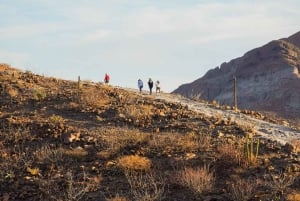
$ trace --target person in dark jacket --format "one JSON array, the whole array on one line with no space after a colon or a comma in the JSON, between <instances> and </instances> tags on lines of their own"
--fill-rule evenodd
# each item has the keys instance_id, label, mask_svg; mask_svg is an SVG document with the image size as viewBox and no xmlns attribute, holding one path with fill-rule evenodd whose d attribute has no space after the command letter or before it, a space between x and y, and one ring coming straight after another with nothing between
<instances>
[{"instance_id":1,"label":"person in dark jacket","mask_svg":"<svg viewBox=\"0 0 300 201\"><path fill-rule=\"evenodd\" d=\"M149 78L148 83L149 88L150 92L150 96L152 94L153 82L151 78Z\"/></svg>"}]
</instances>

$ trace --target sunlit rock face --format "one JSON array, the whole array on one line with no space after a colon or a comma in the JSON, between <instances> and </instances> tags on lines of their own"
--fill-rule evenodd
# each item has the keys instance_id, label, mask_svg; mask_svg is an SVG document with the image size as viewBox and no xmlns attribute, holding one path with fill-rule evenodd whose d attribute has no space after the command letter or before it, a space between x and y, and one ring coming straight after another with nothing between
<instances>
[{"instance_id":1,"label":"sunlit rock face","mask_svg":"<svg viewBox=\"0 0 300 201\"><path fill-rule=\"evenodd\" d=\"M233 78L236 77L237 81L238 107L245 109L260 110L274 112L280 115L288 117L299 117L300 113L300 31L290 37L278 40L274 40L263 46L252 50L248 52L241 57L222 64L220 66L208 71L204 76L190 83L182 85L176 89L173 93L177 93L192 98L198 98L211 101L213 100L217 101L221 104L230 105L234 105L234 85Z\"/></svg>"}]
</instances>

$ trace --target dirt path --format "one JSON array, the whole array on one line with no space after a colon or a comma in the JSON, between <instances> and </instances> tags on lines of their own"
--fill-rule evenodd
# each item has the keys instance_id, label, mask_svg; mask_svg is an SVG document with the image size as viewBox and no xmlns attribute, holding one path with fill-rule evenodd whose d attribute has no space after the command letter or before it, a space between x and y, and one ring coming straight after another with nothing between
<instances>
[{"instance_id":1,"label":"dirt path","mask_svg":"<svg viewBox=\"0 0 300 201\"><path fill-rule=\"evenodd\" d=\"M295 131L286 126L280 125L275 124L261 120L239 113L229 110L222 110L211 107L204 103L194 101L177 95L167 94L163 94L157 97L158 98L163 99L167 101L176 102L186 105L191 109L200 113L203 113L208 116L220 115L224 118L229 119L233 119L237 124L242 125L246 124L254 127L257 134L263 137L268 139L275 140L283 144L292 140L296 139L300 140L300 131Z\"/></svg>"},{"instance_id":2,"label":"dirt path","mask_svg":"<svg viewBox=\"0 0 300 201\"><path fill-rule=\"evenodd\" d=\"M279 143L284 144L291 141L291 140L296 139L300 140L300 131L293 130L288 127L281 125L279 125L268 122L251 117L244 114L238 113L234 111L228 110L223 110L214 108L204 103L199 102L191 100L181 96L167 93L162 93L158 95L157 94L156 99L160 99L165 100L169 102L174 102L183 104L188 106L188 108L197 112L202 113L208 116L220 116L226 119L230 119L234 121L240 125L247 125L253 127L258 136L272 140L278 141ZM126 89L134 92L138 93L138 91L133 89ZM147 96L149 94L143 93L143 96Z\"/></svg>"}]
</instances>

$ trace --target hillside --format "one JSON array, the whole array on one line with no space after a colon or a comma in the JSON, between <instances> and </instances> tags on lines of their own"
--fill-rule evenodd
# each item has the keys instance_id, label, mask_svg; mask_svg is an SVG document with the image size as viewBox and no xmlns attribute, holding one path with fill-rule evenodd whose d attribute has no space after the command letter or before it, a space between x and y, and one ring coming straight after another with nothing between
<instances>
[{"instance_id":1,"label":"hillside","mask_svg":"<svg viewBox=\"0 0 300 201\"><path fill-rule=\"evenodd\" d=\"M300 90L300 32L299 32L285 39L275 40L261 47L251 50L241 57L234 59L227 63L223 63L221 66L209 71L202 77L189 84L185 84L177 88L174 92L192 98L197 98L210 101L214 100L225 105L234 105L233 90L233 77L237 78L238 107L242 109L246 109L262 111L272 113L299 123L300 121L300 94L296 92Z\"/></svg>"},{"instance_id":2,"label":"hillside","mask_svg":"<svg viewBox=\"0 0 300 201\"><path fill-rule=\"evenodd\" d=\"M267 125L264 130L259 130L249 118L276 123L284 123L279 120L270 118L253 111L235 116L225 116L233 110L216 105L200 107L200 103L169 94L163 94L150 96L146 91L141 94L133 90L127 90L103 84L85 81L75 82L37 75L31 72L23 72L4 64L0 66L0 182L0 200L46 200L68 200L127 201L156 200L167 201L184 200L188 201L201 200L210 201L265 200L299 200L300 194L300 140L295 138L283 144L260 134L269 132ZM290 134L281 129L279 135ZM239 115L246 115L237 120ZM278 129L284 128L280 124Z\"/></svg>"}]
</instances>

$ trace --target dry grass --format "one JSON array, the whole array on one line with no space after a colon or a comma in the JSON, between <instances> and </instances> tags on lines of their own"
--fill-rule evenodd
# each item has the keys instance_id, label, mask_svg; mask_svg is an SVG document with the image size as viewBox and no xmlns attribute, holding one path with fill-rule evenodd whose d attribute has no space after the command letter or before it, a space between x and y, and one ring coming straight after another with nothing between
<instances>
[{"instance_id":1,"label":"dry grass","mask_svg":"<svg viewBox=\"0 0 300 201\"><path fill-rule=\"evenodd\" d=\"M158 201L163 199L164 191L165 183L163 179L161 177L157 176L152 172L139 172L128 170L126 172L125 170L125 175L130 186L130 192L134 201Z\"/></svg>"},{"instance_id":2,"label":"dry grass","mask_svg":"<svg viewBox=\"0 0 300 201\"><path fill-rule=\"evenodd\" d=\"M33 91L33 92L32 96L35 101L41 101L45 99L47 95L46 92L45 88L39 87L40 88L35 88Z\"/></svg>"},{"instance_id":3,"label":"dry grass","mask_svg":"<svg viewBox=\"0 0 300 201\"><path fill-rule=\"evenodd\" d=\"M79 148L71 149L66 149L64 150L64 154L65 156L70 157L72 158L81 160L82 159L88 155L88 153L85 149L78 147Z\"/></svg>"},{"instance_id":4,"label":"dry grass","mask_svg":"<svg viewBox=\"0 0 300 201\"><path fill-rule=\"evenodd\" d=\"M102 180L101 176L97 177L89 177L84 171L80 174L74 174L71 170L67 170L64 175L51 175L46 179L39 179L38 181L40 200L53 201L63 201L61 200L71 201L86 200L86 193L93 192L99 189Z\"/></svg>"},{"instance_id":5,"label":"dry grass","mask_svg":"<svg viewBox=\"0 0 300 201\"><path fill-rule=\"evenodd\" d=\"M277 174L271 174L270 176L270 180L269 184L273 190L275 194L279 194L279 196L283 196L287 193L288 187L292 185L294 182L296 178L295 179L295 175L288 175L282 172L281 172Z\"/></svg>"},{"instance_id":6,"label":"dry grass","mask_svg":"<svg viewBox=\"0 0 300 201\"><path fill-rule=\"evenodd\" d=\"M109 129L100 129L93 131L88 134L92 137L93 137L94 141L99 147L100 148L102 153L99 153L100 156L104 154L107 155L107 151L111 155L113 155L117 153L122 149L126 147L134 146L140 144L141 144L146 141L149 135L140 131L136 129L128 129L113 128Z\"/></svg>"},{"instance_id":7,"label":"dry grass","mask_svg":"<svg viewBox=\"0 0 300 201\"><path fill-rule=\"evenodd\" d=\"M299 201L300 199L300 191L296 192L289 193L286 197L287 201Z\"/></svg>"},{"instance_id":8,"label":"dry grass","mask_svg":"<svg viewBox=\"0 0 300 201\"><path fill-rule=\"evenodd\" d=\"M243 157L244 159L242 148L238 146L240 145L228 144L222 144L217 147L218 157L219 160L221 165L225 167L231 166L235 167L236 166L240 166L242 163Z\"/></svg>"},{"instance_id":9,"label":"dry grass","mask_svg":"<svg viewBox=\"0 0 300 201\"><path fill-rule=\"evenodd\" d=\"M255 125L251 123L243 122L244 123L240 123L239 126L243 131L251 135L253 135L254 132L255 134Z\"/></svg>"},{"instance_id":10,"label":"dry grass","mask_svg":"<svg viewBox=\"0 0 300 201\"><path fill-rule=\"evenodd\" d=\"M39 161L45 163L58 163L63 161L64 153L64 149L60 147L58 148L53 148L48 144L46 144L43 146L35 152L35 156L38 162Z\"/></svg>"},{"instance_id":11,"label":"dry grass","mask_svg":"<svg viewBox=\"0 0 300 201\"><path fill-rule=\"evenodd\" d=\"M231 184L229 187L230 198L234 201L246 201L250 200L253 196L257 186L255 182L256 181L248 180L238 179L238 180Z\"/></svg>"},{"instance_id":12,"label":"dry grass","mask_svg":"<svg viewBox=\"0 0 300 201\"><path fill-rule=\"evenodd\" d=\"M168 133L156 134L152 136L151 135L151 139L148 142L149 146L155 149L162 150L166 153L167 153L171 151L184 152L182 153L189 152L194 152L206 150L210 149L211 143L211 137L209 134L203 133L196 133L192 132L187 134L172 133Z\"/></svg>"},{"instance_id":13,"label":"dry grass","mask_svg":"<svg viewBox=\"0 0 300 201\"><path fill-rule=\"evenodd\" d=\"M58 115L54 115L53 113L53 115L49 117L49 122L52 123L57 124L66 122L64 121L66 120L62 117Z\"/></svg>"},{"instance_id":14,"label":"dry grass","mask_svg":"<svg viewBox=\"0 0 300 201\"><path fill-rule=\"evenodd\" d=\"M121 196L117 194L115 197L106 199L106 201L127 201L127 199L126 198Z\"/></svg>"},{"instance_id":15,"label":"dry grass","mask_svg":"<svg viewBox=\"0 0 300 201\"><path fill-rule=\"evenodd\" d=\"M208 192L212 190L214 185L215 179L213 172L210 171L208 166L202 166L204 167L194 169L192 168L186 168L178 173L179 182L183 185L189 188L194 192L198 194L200 194Z\"/></svg>"},{"instance_id":16,"label":"dry grass","mask_svg":"<svg viewBox=\"0 0 300 201\"><path fill-rule=\"evenodd\" d=\"M109 102L110 101L108 95L100 91L95 88L86 88L82 87L82 92L80 97L80 101L82 105L88 106L99 107L107 105Z\"/></svg>"},{"instance_id":17,"label":"dry grass","mask_svg":"<svg viewBox=\"0 0 300 201\"><path fill-rule=\"evenodd\" d=\"M23 143L27 140L32 140L33 138L28 127L23 126L19 126L17 127L10 127L3 129L5 131L1 132L0 133L0 138L2 138L4 142L15 144L19 144ZM22 119L24 118L16 118L12 119L8 118L7 120L11 122L12 124L21 122L26 123L28 123Z\"/></svg>"},{"instance_id":18,"label":"dry grass","mask_svg":"<svg viewBox=\"0 0 300 201\"><path fill-rule=\"evenodd\" d=\"M119 167L124 170L130 170L145 171L149 171L151 167L151 160L145 157L134 155L130 155L128 156L123 156L118 159L118 164L117 162L118 167Z\"/></svg>"},{"instance_id":19,"label":"dry grass","mask_svg":"<svg viewBox=\"0 0 300 201\"><path fill-rule=\"evenodd\" d=\"M66 162L66 160L71 158L74 159L81 160L85 158L88 154L88 152L82 148L68 149L60 147L51 147L51 146L47 144L43 146L35 152L35 157L39 162L44 163L55 164L59 164L63 162Z\"/></svg>"},{"instance_id":20,"label":"dry grass","mask_svg":"<svg viewBox=\"0 0 300 201\"><path fill-rule=\"evenodd\" d=\"M227 143L221 144L217 147L218 158L220 163L221 164L225 167L233 166L234 167L238 166L245 167L253 166L257 165L258 160L259 148L260 144L259 139L251 138L251 139L247 137L245 138L238 138L236 139L234 144Z\"/></svg>"},{"instance_id":21,"label":"dry grass","mask_svg":"<svg viewBox=\"0 0 300 201\"><path fill-rule=\"evenodd\" d=\"M11 87L8 91L9 96L12 98L17 97L19 93L17 89L12 88Z\"/></svg>"},{"instance_id":22,"label":"dry grass","mask_svg":"<svg viewBox=\"0 0 300 201\"><path fill-rule=\"evenodd\" d=\"M153 114L153 112L152 112L154 108L152 105L128 105L127 107L126 105L125 112L126 116L131 118L138 119L144 116L154 115Z\"/></svg>"},{"instance_id":23,"label":"dry grass","mask_svg":"<svg viewBox=\"0 0 300 201\"><path fill-rule=\"evenodd\" d=\"M294 139L292 140L291 140L290 144L293 146L293 150L292 151L296 153L300 152L300 140L298 139Z\"/></svg>"}]
</instances>

